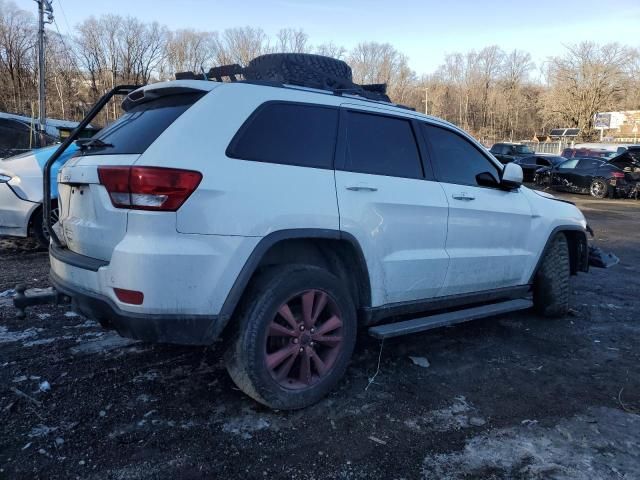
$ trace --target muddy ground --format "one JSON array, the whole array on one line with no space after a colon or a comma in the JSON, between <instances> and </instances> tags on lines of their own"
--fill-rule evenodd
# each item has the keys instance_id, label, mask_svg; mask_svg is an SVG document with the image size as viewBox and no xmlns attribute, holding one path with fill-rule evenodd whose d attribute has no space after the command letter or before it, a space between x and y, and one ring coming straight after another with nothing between
<instances>
[{"instance_id":1,"label":"muddy ground","mask_svg":"<svg viewBox=\"0 0 640 480\"><path fill-rule=\"evenodd\" d=\"M596 232L596 243L620 256L621 264L609 270L593 270L574 279L573 314L555 321L540 319L530 312L517 313L389 341L383 345L379 374L366 390L377 365L380 343L362 334L351 368L337 390L315 407L293 413L273 412L253 402L235 388L223 367L218 348L187 348L126 341L62 307L45 306L33 309L26 320L15 319L9 296L0 296L0 479L29 478L342 478L478 478L629 479L640 477L640 201L596 201L584 196L566 196L578 202ZM20 281L35 287L47 287L47 253L34 250L28 241L0 243L0 295ZM409 356L428 358L428 368L415 365Z\"/></svg>"}]
</instances>

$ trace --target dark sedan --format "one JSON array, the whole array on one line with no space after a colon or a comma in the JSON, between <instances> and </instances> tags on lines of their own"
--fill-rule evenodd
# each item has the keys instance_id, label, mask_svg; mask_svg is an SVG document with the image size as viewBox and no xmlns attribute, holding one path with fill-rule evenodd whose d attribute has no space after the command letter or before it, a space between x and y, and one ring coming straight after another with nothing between
<instances>
[{"instance_id":1,"label":"dark sedan","mask_svg":"<svg viewBox=\"0 0 640 480\"><path fill-rule=\"evenodd\" d=\"M520 165L523 171L523 181L529 183L534 182L536 172L543 167L552 167L561 163L567 160L566 158L560 156L546 155L533 155L514 160L514 163Z\"/></svg>"},{"instance_id":2,"label":"dark sedan","mask_svg":"<svg viewBox=\"0 0 640 480\"><path fill-rule=\"evenodd\" d=\"M588 157L574 158L549 168L541 168L536 174L536 184L545 185L557 190L579 193L588 193L597 198L614 197L633 197L637 198L640 178L640 162L626 152L610 160Z\"/></svg>"}]
</instances>

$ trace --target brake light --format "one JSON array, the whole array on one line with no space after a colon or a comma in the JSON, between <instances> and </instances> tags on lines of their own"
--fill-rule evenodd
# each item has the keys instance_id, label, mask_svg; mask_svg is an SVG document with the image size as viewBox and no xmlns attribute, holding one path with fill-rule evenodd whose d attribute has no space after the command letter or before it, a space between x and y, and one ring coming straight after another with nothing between
<instances>
[{"instance_id":1,"label":"brake light","mask_svg":"<svg viewBox=\"0 0 640 480\"><path fill-rule=\"evenodd\" d=\"M621 172L612 172L612 177L619 178L624 178L625 176L625 174Z\"/></svg>"},{"instance_id":2,"label":"brake light","mask_svg":"<svg viewBox=\"0 0 640 480\"><path fill-rule=\"evenodd\" d=\"M98 173L100 183L105 186L114 207L143 210L168 211L176 211L196 189L202 178L201 172L171 168L134 166L99 166Z\"/></svg>"}]
</instances>

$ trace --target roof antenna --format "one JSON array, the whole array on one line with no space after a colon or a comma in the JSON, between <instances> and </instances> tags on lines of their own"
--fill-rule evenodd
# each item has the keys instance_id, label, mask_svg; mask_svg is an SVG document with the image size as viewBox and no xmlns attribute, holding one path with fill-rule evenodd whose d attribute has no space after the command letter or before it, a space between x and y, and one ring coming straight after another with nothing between
<instances>
[{"instance_id":1,"label":"roof antenna","mask_svg":"<svg viewBox=\"0 0 640 480\"><path fill-rule=\"evenodd\" d=\"M203 80L208 80L205 70L202 64L201 65L201 71L203 76Z\"/></svg>"}]
</instances>

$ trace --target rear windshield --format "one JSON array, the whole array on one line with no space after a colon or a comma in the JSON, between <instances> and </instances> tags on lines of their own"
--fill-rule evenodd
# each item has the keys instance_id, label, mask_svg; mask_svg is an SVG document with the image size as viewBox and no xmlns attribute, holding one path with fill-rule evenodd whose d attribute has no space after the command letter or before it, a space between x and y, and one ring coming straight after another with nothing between
<instances>
[{"instance_id":1,"label":"rear windshield","mask_svg":"<svg viewBox=\"0 0 640 480\"><path fill-rule=\"evenodd\" d=\"M198 92L165 96L134 106L127 111L113 123L104 128L91 138L97 143L84 149L81 154L86 155L141 154L183 113L207 92Z\"/></svg>"}]
</instances>

